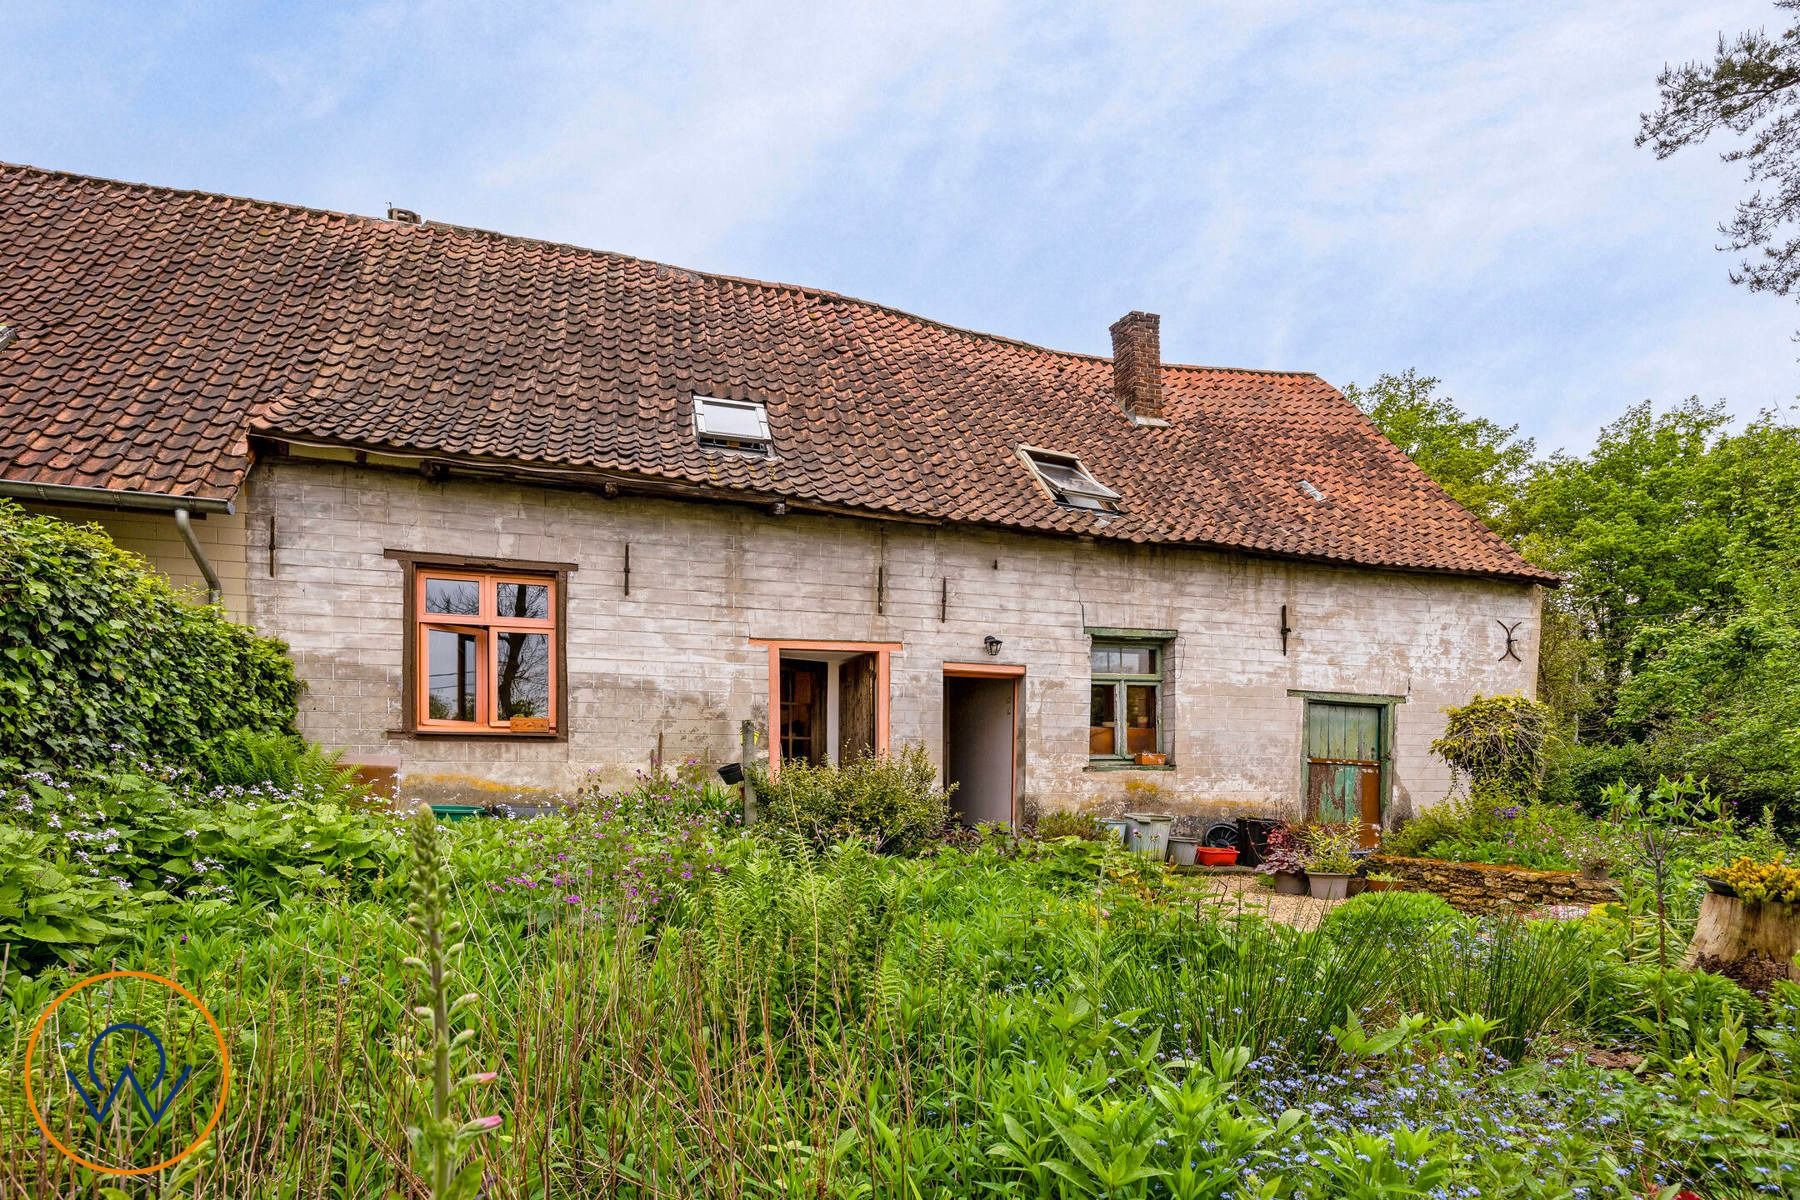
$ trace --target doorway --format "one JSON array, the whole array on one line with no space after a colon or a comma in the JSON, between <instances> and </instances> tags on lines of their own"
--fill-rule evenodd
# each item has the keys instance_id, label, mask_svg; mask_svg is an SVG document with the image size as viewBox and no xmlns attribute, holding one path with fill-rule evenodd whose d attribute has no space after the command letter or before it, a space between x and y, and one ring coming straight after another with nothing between
<instances>
[{"instance_id":1,"label":"doorway","mask_svg":"<svg viewBox=\"0 0 1800 1200\"><path fill-rule=\"evenodd\" d=\"M946 664L944 684L944 783L957 785L950 799L953 818L969 827L986 823L1010 825L1015 824L1019 747L1019 703L1023 668L991 664Z\"/></svg>"},{"instance_id":2,"label":"doorway","mask_svg":"<svg viewBox=\"0 0 1800 1200\"><path fill-rule=\"evenodd\" d=\"M1386 707L1382 705L1308 700L1306 704L1306 811L1308 818L1325 824L1357 825L1360 845L1371 847L1379 843L1387 756Z\"/></svg>"},{"instance_id":3,"label":"doorway","mask_svg":"<svg viewBox=\"0 0 1800 1200\"><path fill-rule=\"evenodd\" d=\"M878 752L879 670L876 653L835 650L781 652L778 659L777 683L779 696L777 742L781 761L799 760L813 764L844 763Z\"/></svg>"}]
</instances>

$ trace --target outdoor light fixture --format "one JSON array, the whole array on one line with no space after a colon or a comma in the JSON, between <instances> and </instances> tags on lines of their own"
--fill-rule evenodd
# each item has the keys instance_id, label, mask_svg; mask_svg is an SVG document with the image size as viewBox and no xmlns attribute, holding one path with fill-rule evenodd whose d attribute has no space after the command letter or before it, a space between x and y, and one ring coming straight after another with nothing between
<instances>
[{"instance_id":1,"label":"outdoor light fixture","mask_svg":"<svg viewBox=\"0 0 1800 1200\"><path fill-rule=\"evenodd\" d=\"M997 656L999 653L1003 644L1000 638L988 634L983 641L983 645L986 652L989 656Z\"/></svg>"}]
</instances>

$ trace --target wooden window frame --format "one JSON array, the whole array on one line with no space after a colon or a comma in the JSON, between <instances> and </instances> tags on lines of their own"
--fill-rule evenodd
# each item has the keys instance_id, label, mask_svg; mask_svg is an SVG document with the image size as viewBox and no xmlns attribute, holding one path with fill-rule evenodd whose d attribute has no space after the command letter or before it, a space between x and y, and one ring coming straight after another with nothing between
<instances>
[{"instance_id":1,"label":"wooden window frame","mask_svg":"<svg viewBox=\"0 0 1800 1200\"><path fill-rule=\"evenodd\" d=\"M769 775L773 778L780 770L780 666L783 652L794 652L798 657L810 652L872 653L876 658L875 754L885 756L890 748L890 717L891 655L902 649L902 644L894 642L855 642L820 640L749 638L750 645L766 648L768 658L767 699L770 725L766 739Z\"/></svg>"},{"instance_id":2,"label":"wooden window frame","mask_svg":"<svg viewBox=\"0 0 1800 1200\"><path fill-rule=\"evenodd\" d=\"M1121 744L1125 742L1126 688L1134 686L1153 687L1156 746L1152 753L1167 753L1168 740L1165 729L1165 705L1170 643L1173 638L1150 634L1136 636L1121 633L1091 634L1089 648L1089 706L1094 685L1106 684L1114 688L1113 754L1088 754L1090 765L1107 766L1134 762L1136 753ZM1114 648L1149 649L1156 655L1157 672L1150 674L1093 671L1092 656L1095 649ZM1088 726L1091 746L1092 721Z\"/></svg>"},{"instance_id":3,"label":"wooden window frame","mask_svg":"<svg viewBox=\"0 0 1800 1200\"><path fill-rule=\"evenodd\" d=\"M404 574L402 681L402 726L389 736L534 741L568 741L567 605L568 576L576 570L575 564L387 550L384 556L401 564ZM498 666L499 642L496 632L542 633L549 637L550 702L552 726L549 731L517 731L492 721L492 689ZM424 646L429 629L478 631L478 671L477 720L470 722L433 719L425 716L427 655ZM480 588L480 613L474 615L427 613L423 602L427 578L476 580ZM549 619L505 617L493 612L495 585L511 582L549 587Z\"/></svg>"}]
</instances>

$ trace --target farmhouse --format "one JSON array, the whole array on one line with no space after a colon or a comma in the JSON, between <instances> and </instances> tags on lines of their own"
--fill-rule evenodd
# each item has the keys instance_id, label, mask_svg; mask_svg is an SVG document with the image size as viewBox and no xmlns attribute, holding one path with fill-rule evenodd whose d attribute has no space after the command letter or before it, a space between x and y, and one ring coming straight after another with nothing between
<instances>
[{"instance_id":1,"label":"farmhouse","mask_svg":"<svg viewBox=\"0 0 1800 1200\"><path fill-rule=\"evenodd\" d=\"M1132 311L1113 324L1111 359L1040 348L816 289L739 279L388 213L377 218L0 165L0 491L35 510L93 522L261 631L287 640L304 682L302 732L360 762L394 761L405 778L561 786L687 757L828 759L919 742L958 786L965 819L1009 821L1027 805L1115 804L1129 778L1157 783L1174 811L1199 815L1250 812L1389 821L1442 798L1449 780L1427 750L1450 704L1534 687L1543 575L1429 480L1335 389L1313 374L1165 364L1155 315Z\"/></svg>"}]
</instances>

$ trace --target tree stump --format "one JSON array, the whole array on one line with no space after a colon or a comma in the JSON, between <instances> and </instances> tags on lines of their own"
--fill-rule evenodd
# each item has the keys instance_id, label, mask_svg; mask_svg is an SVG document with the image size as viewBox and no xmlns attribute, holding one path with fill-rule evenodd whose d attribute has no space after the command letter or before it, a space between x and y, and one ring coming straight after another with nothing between
<instances>
[{"instance_id":1,"label":"tree stump","mask_svg":"<svg viewBox=\"0 0 1800 1200\"><path fill-rule=\"evenodd\" d=\"M1800 904L1771 901L1748 903L1738 897L1710 892L1704 897L1699 919L1683 965L1726 975L1754 991L1765 991L1772 980L1784 977L1800 982L1800 968L1793 960L1800 951Z\"/></svg>"}]
</instances>

